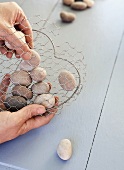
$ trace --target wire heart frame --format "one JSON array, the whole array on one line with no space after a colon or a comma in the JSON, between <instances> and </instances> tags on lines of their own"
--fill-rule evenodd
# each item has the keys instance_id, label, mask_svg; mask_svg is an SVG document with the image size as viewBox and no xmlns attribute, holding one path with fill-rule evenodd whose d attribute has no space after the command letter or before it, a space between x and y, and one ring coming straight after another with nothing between
<instances>
[{"instance_id":1,"label":"wire heart frame","mask_svg":"<svg viewBox=\"0 0 124 170\"><path fill-rule=\"evenodd\" d=\"M67 42L62 43L59 34L59 29L54 23L50 24L47 20L43 20L39 17L41 16L37 16L30 19L31 20L28 19L31 24L33 29L34 39L34 50L38 52L41 57L41 62L40 67L44 68L46 70L47 74L46 79L43 81L51 84L51 89L49 93L53 95L54 96L58 96L59 100L59 102L58 106L53 106L58 109L57 115L58 114L60 113L62 108L66 105L70 105L71 102L77 99L78 94L79 95L83 88L85 82L86 74L86 64L84 63L84 59L83 52L76 49L76 47L73 47ZM20 70L19 66L22 61L22 59L21 58L17 59L17 58L13 56L11 60L7 58L1 54L0 59L0 80L3 80L2 79L6 73L12 74L15 71ZM59 75L62 70L66 70L71 72L74 76L76 81L76 87L71 91L67 91L62 88L59 83L58 79ZM10 83L6 96L7 97L12 95L11 91L14 86L13 83ZM36 94L33 94L33 98L32 99L27 101L27 104L31 104L33 103L35 98L36 98ZM60 45L56 44L56 39L55 41L56 36L58 38L57 42L60 42ZM31 89L32 84L37 83L33 81L31 85L27 88ZM49 112L49 109L46 110Z\"/></svg>"}]
</instances>

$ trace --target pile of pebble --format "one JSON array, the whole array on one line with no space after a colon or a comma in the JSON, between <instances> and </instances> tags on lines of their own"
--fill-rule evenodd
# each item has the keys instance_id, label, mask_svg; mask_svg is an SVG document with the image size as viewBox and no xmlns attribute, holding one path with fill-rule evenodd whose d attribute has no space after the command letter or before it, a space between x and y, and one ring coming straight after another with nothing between
<instances>
[{"instance_id":1,"label":"pile of pebble","mask_svg":"<svg viewBox=\"0 0 124 170\"><path fill-rule=\"evenodd\" d=\"M40 67L39 65L41 61L41 59L39 55L36 51L32 50L32 55L30 60L23 61L19 66L20 70L18 71L13 72L10 77L11 82L14 86L11 91L13 96L6 98L5 103L4 103L7 109L11 111L16 111L27 105L27 100L31 100L33 98L33 94L37 95L36 96L35 100L34 98L34 103L37 104L41 104L45 106L46 108L50 108L54 106L55 104L55 97L51 94L49 94L51 88L51 84L44 81L47 75L47 73L45 69ZM30 85L30 89L29 87Z\"/></svg>"},{"instance_id":2,"label":"pile of pebble","mask_svg":"<svg viewBox=\"0 0 124 170\"><path fill-rule=\"evenodd\" d=\"M94 1L92 0L63 0L63 4L71 7L71 9L76 10L80 10L78 11L85 10L86 8L90 8L94 5ZM60 17L63 22L69 23L75 20L76 19L76 15L75 14L70 12L63 11L60 13Z\"/></svg>"},{"instance_id":3,"label":"pile of pebble","mask_svg":"<svg viewBox=\"0 0 124 170\"><path fill-rule=\"evenodd\" d=\"M57 96L56 98L53 94L49 94L52 87L52 83L43 81L46 79L47 73L45 69L41 67L40 68L41 59L40 55L34 50L31 49L31 51L32 55L30 60L26 60L21 62L19 66L19 70L18 71L14 71L10 76L10 80L14 87L13 87L11 92L12 96L7 97L4 103L6 108L11 111L13 112L18 110L22 108L28 104L34 96L33 103L36 104L40 104L44 106L49 109L53 107L56 104L57 100ZM62 88L63 89L67 91L72 91L76 87L76 83L75 78L70 72L66 70L63 70L59 73L58 78L58 82ZM23 42L25 42L25 37L23 33L18 31L17 31L16 35L17 34L20 39L21 35ZM12 45L8 43L6 43L7 47L11 49L13 49Z\"/></svg>"}]
</instances>

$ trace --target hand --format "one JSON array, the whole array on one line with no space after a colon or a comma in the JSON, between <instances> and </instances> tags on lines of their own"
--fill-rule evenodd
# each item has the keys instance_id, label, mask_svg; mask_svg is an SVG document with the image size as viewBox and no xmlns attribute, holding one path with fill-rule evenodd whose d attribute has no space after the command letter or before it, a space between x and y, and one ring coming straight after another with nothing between
<instances>
[{"instance_id":1,"label":"hand","mask_svg":"<svg viewBox=\"0 0 124 170\"><path fill-rule=\"evenodd\" d=\"M16 112L12 112L12 113L8 111L4 111L0 112L0 144L7 141L11 140L31 130L47 124L50 122L50 121L54 116L57 111L57 109L52 109L52 113L46 116L38 116L46 112L45 107L41 105L34 104L25 107L22 109ZM9 74L5 75L0 85L0 105L1 109L5 109L5 107L3 103L5 99L5 95L10 82L9 79Z\"/></svg>"},{"instance_id":2,"label":"hand","mask_svg":"<svg viewBox=\"0 0 124 170\"><path fill-rule=\"evenodd\" d=\"M9 58L11 58L14 52L13 50L9 50L5 45L5 40L12 45L14 45L14 49L16 54L16 56L20 56L25 60L26 60L30 59L31 53L30 48L34 47L33 46L33 36L31 27L22 9L14 2L6 2L4 3L0 3L0 49L1 53L6 55ZM14 34L16 31L15 27L17 28L25 34L26 42L27 43L24 43Z\"/></svg>"}]
</instances>

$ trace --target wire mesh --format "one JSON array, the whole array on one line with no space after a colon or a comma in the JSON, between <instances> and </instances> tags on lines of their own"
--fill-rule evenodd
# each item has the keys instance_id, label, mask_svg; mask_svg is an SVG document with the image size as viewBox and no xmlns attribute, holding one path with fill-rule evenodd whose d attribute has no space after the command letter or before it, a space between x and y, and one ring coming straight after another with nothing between
<instances>
[{"instance_id":1,"label":"wire mesh","mask_svg":"<svg viewBox=\"0 0 124 170\"><path fill-rule=\"evenodd\" d=\"M4 104L5 108L1 106L1 110L7 110L14 111L18 110L27 105L35 103L42 104L47 108L47 112L52 112L52 108L58 108L58 115L63 107L63 106L68 105L77 98L83 88L85 82L86 72L86 66L84 60L83 52L78 50L74 47L73 47L67 42L62 43L60 39L61 44L54 44L54 38L59 35L59 28L53 23L49 23L48 21L40 19L40 16L36 16L35 18L29 20L33 29L33 33L34 49L39 55L42 61L37 65L32 65L31 62L25 61L22 60L22 55L24 54L23 45L26 41L26 39L24 43L24 38L31 35L19 35L18 37L22 42L22 46L17 46L17 37L12 37L9 42L7 36L12 36L12 34L8 34L6 31L2 30L0 31L4 32L1 38L5 40L2 42L0 48L5 49L5 53L0 55L0 82L6 74L14 75L15 83L11 77L9 86L1 82L0 90L0 102ZM75 86L72 90L65 90L62 85L59 81L59 77L62 71L66 71L72 75L76 83ZM70 83L71 86L73 80L69 79L65 74L65 86ZM13 53L12 59L5 58L6 53ZM32 70L36 69L39 68L40 72L36 72L32 80ZM17 35L17 32L22 30L18 30L18 23L14 29L13 34ZM18 55L16 52L17 49L21 49L22 53ZM23 63L25 63L24 67L22 68ZM28 85L24 83L28 81Z\"/></svg>"}]
</instances>

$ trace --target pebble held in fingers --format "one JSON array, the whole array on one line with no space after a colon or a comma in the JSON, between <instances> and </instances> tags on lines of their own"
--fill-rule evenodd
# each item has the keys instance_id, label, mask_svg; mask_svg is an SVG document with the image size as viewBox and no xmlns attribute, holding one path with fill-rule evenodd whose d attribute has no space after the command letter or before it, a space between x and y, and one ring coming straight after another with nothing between
<instances>
[{"instance_id":1,"label":"pebble held in fingers","mask_svg":"<svg viewBox=\"0 0 124 170\"><path fill-rule=\"evenodd\" d=\"M12 83L16 85L20 85L29 86L32 82L32 80L28 72L21 70L20 71L16 71L11 74L10 79Z\"/></svg>"},{"instance_id":2,"label":"pebble held in fingers","mask_svg":"<svg viewBox=\"0 0 124 170\"><path fill-rule=\"evenodd\" d=\"M75 2L71 4L71 8L75 10L83 10L87 8L87 4L83 2Z\"/></svg>"},{"instance_id":3,"label":"pebble held in fingers","mask_svg":"<svg viewBox=\"0 0 124 170\"><path fill-rule=\"evenodd\" d=\"M60 17L63 22L65 22L69 23L75 20L76 19L76 15L72 13L63 11L60 13Z\"/></svg>"},{"instance_id":4,"label":"pebble held in fingers","mask_svg":"<svg viewBox=\"0 0 124 170\"><path fill-rule=\"evenodd\" d=\"M58 156L63 160L67 160L71 158L72 154L72 145L70 140L68 139L65 139L61 140L58 146L57 151Z\"/></svg>"},{"instance_id":5,"label":"pebble held in fingers","mask_svg":"<svg viewBox=\"0 0 124 170\"><path fill-rule=\"evenodd\" d=\"M38 96L37 96L34 101L34 104L41 104L46 108L52 108L55 104L55 97L53 95L49 94L42 94Z\"/></svg>"}]
</instances>

